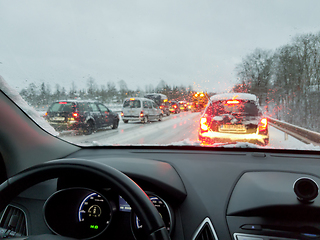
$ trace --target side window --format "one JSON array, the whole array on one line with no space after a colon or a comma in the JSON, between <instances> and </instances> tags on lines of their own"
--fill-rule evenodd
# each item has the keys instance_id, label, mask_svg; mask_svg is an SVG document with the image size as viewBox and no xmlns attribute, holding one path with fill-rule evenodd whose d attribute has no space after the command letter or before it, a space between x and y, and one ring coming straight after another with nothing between
<instances>
[{"instance_id":1,"label":"side window","mask_svg":"<svg viewBox=\"0 0 320 240\"><path fill-rule=\"evenodd\" d=\"M158 108L158 105L157 104L153 102L152 104L153 108Z\"/></svg>"},{"instance_id":2,"label":"side window","mask_svg":"<svg viewBox=\"0 0 320 240\"><path fill-rule=\"evenodd\" d=\"M109 109L103 105L102 104L98 104L99 108L101 112L109 112Z\"/></svg>"},{"instance_id":3,"label":"side window","mask_svg":"<svg viewBox=\"0 0 320 240\"><path fill-rule=\"evenodd\" d=\"M99 110L96 104L94 103L89 103L90 106L93 112L99 112Z\"/></svg>"},{"instance_id":4,"label":"side window","mask_svg":"<svg viewBox=\"0 0 320 240\"><path fill-rule=\"evenodd\" d=\"M89 111L90 107L89 109L88 103L83 102L79 102L78 105L79 111L82 112Z\"/></svg>"},{"instance_id":5,"label":"side window","mask_svg":"<svg viewBox=\"0 0 320 240\"><path fill-rule=\"evenodd\" d=\"M150 101L147 102L149 108L152 108L152 102Z\"/></svg>"},{"instance_id":6,"label":"side window","mask_svg":"<svg viewBox=\"0 0 320 240\"><path fill-rule=\"evenodd\" d=\"M146 100L145 102L144 100L143 105L144 108L148 108L148 105Z\"/></svg>"}]
</instances>

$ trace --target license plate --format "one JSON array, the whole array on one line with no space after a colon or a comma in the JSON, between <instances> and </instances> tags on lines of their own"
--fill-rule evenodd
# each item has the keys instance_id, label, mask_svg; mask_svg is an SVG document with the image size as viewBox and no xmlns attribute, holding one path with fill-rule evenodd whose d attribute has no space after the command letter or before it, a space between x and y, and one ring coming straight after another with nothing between
<instances>
[{"instance_id":1,"label":"license plate","mask_svg":"<svg viewBox=\"0 0 320 240\"><path fill-rule=\"evenodd\" d=\"M56 121L63 121L66 119L63 117L52 117L51 120Z\"/></svg>"},{"instance_id":2,"label":"license plate","mask_svg":"<svg viewBox=\"0 0 320 240\"><path fill-rule=\"evenodd\" d=\"M233 125L229 124L231 125L221 125L220 128L221 131L245 131L246 129L244 125Z\"/></svg>"}]
</instances>

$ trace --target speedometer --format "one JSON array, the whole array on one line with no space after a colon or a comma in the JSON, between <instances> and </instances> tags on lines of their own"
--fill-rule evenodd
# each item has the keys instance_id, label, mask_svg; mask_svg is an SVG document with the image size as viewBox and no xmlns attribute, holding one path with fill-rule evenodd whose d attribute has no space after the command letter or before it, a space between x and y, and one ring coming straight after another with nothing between
<instances>
[{"instance_id":1,"label":"speedometer","mask_svg":"<svg viewBox=\"0 0 320 240\"><path fill-rule=\"evenodd\" d=\"M95 192L89 194L84 198L79 207L78 214L78 219L81 224L85 228L92 230L94 231L92 232L98 232L100 228L105 229L106 227L110 223L111 217L111 210L108 203L106 199L99 194Z\"/></svg>"}]
</instances>

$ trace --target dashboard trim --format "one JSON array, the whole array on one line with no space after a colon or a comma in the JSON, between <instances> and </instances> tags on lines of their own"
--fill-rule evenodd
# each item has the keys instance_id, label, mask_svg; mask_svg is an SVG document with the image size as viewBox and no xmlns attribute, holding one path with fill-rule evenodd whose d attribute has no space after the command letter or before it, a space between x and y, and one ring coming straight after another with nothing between
<instances>
[{"instance_id":1,"label":"dashboard trim","mask_svg":"<svg viewBox=\"0 0 320 240\"><path fill-rule=\"evenodd\" d=\"M204 226L205 224L209 224L208 225L210 228L212 232L215 239L216 240L218 240L218 238L215 230L211 221L209 217L206 217L202 222L198 228L197 229L193 237L192 236L192 240L195 240L198 236L200 232Z\"/></svg>"}]
</instances>

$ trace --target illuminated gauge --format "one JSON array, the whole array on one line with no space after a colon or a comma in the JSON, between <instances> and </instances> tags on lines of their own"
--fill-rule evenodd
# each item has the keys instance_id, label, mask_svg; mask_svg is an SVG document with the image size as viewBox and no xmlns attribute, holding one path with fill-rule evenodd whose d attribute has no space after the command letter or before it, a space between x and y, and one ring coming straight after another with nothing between
<instances>
[{"instance_id":1,"label":"illuminated gauge","mask_svg":"<svg viewBox=\"0 0 320 240\"><path fill-rule=\"evenodd\" d=\"M101 230L100 229L104 230L109 224L111 219L111 211L110 206L106 199L99 194L94 192L85 197L81 203L79 207L78 214L78 219L81 225L85 228L92 232L100 232Z\"/></svg>"},{"instance_id":2,"label":"illuminated gauge","mask_svg":"<svg viewBox=\"0 0 320 240\"><path fill-rule=\"evenodd\" d=\"M53 194L46 202L44 208L45 221L49 228L56 234L77 239L88 239L96 237L106 230L112 218L112 209L110 204L107 199L100 194L92 190L84 188L72 188L59 191Z\"/></svg>"},{"instance_id":3,"label":"illuminated gauge","mask_svg":"<svg viewBox=\"0 0 320 240\"><path fill-rule=\"evenodd\" d=\"M170 234L172 232L173 226L173 217L171 209L167 203L164 200L157 196L153 194L148 194L149 197L152 202L157 209L164 222L165 226ZM132 215L132 226L133 232L137 240L138 239L142 239L143 233L143 224L134 212Z\"/></svg>"}]
</instances>

